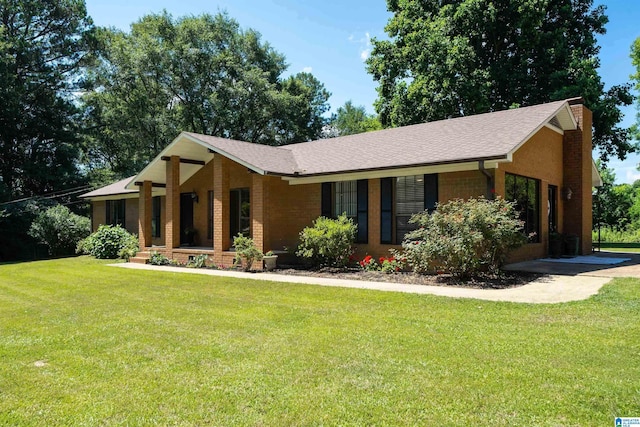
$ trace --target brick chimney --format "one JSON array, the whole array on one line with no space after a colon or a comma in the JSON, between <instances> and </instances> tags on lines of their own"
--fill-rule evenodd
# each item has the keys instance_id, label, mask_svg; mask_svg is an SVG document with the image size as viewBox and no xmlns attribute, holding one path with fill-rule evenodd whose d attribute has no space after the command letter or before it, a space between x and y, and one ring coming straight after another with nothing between
<instances>
[{"instance_id":1,"label":"brick chimney","mask_svg":"<svg viewBox=\"0 0 640 427\"><path fill-rule=\"evenodd\" d=\"M578 235L580 239L580 254L590 254L592 250L592 135L592 112L584 106L583 98L577 98L568 101L572 112L578 124L577 130L565 131L563 141L563 187L560 194L563 199L563 232ZM567 201L567 194L571 191L571 197Z\"/></svg>"}]
</instances>

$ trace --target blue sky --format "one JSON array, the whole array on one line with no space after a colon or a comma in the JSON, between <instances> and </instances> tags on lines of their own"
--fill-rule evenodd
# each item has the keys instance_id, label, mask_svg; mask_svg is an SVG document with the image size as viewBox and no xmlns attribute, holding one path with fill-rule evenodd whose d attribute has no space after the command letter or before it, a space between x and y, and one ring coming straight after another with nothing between
<instances>
[{"instance_id":1,"label":"blue sky","mask_svg":"<svg viewBox=\"0 0 640 427\"><path fill-rule=\"evenodd\" d=\"M370 113L374 112L373 103L376 98L376 84L365 69L364 62L371 49L370 37L385 38L384 27L391 15L387 12L385 0L324 0L320 1L296 0L183 0L86 0L88 12L96 24L102 26L112 26L125 30L143 15L165 9L175 17L227 11L242 27L255 29L278 51L284 54L289 64L289 72L310 71L319 79L332 94L330 101L333 111L351 99L357 105L363 105ZM640 0L595 0L596 4L606 4L608 17L607 34L599 38L601 63L600 74L607 88L613 85L628 82L630 74L634 72L629 55L632 42L640 35ZM618 182L632 182L640 177L640 173L636 168L640 160L640 155L633 155L623 162L612 160L609 165L615 170ZM636 120L636 107L624 109L625 117L622 125L628 126Z\"/></svg>"}]
</instances>

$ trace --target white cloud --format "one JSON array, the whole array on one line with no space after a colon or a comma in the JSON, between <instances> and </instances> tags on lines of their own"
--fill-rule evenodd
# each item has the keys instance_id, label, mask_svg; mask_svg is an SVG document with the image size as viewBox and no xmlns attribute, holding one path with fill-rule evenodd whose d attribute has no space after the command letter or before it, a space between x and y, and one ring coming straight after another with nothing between
<instances>
[{"instance_id":1,"label":"white cloud","mask_svg":"<svg viewBox=\"0 0 640 427\"><path fill-rule=\"evenodd\" d=\"M307 66L302 69L302 72L309 73L311 73L313 69L312 68L311 66Z\"/></svg>"},{"instance_id":2,"label":"white cloud","mask_svg":"<svg viewBox=\"0 0 640 427\"><path fill-rule=\"evenodd\" d=\"M362 61L366 61L369 57L371 53L372 47L371 38L369 32L365 32L364 37L357 39L353 34L348 37L348 41L351 43L358 44L359 46L359 56Z\"/></svg>"},{"instance_id":3,"label":"white cloud","mask_svg":"<svg viewBox=\"0 0 640 427\"><path fill-rule=\"evenodd\" d=\"M632 183L640 179L640 172L636 169L630 170L632 169L627 169L626 172L626 179L623 181L627 183Z\"/></svg>"}]
</instances>

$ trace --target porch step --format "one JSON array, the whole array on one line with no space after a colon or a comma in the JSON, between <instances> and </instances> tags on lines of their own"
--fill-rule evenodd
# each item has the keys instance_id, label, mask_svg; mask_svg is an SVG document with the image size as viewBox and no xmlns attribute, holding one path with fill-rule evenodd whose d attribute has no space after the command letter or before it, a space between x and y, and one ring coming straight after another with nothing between
<instances>
[{"instance_id":1,"label":"porch step","mask_svg":"<svg viewBox=\"0 0 640 427\"><path fill-rule=\"evenodd\" d=\"M129 262L141 264L145 264L149 263L149 260L151 255L149 251L141 251L137 253L135 257L133 257L129 258Z\"/></svg>"}]
</instances>

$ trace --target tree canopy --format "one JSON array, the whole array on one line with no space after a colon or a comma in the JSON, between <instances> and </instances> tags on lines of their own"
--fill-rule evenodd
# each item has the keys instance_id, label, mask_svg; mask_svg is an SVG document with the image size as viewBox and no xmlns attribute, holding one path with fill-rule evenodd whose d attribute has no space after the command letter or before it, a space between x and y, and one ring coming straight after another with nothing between
<instances>
[{"instance_id":1,"label":"tree canopy","mask_svg":"<svg viewBox=\"0 0 640 427\"><path fill-rule=\"evenodd\" d=\"M85 97L89 157L92 167L107 167L122 175L135 173L182 130L270 145L280 145L318 138L325 123L323 115L328 109L329 93L313 75L305 73L282 77L287 68L284 56L276 51L253 30L242 30L236 21L224 14L193 16L176 19L165 13L146 16L132 25L129 33L108 29L99 30L100 47L98 65L90 70L90 90Z\"/></svg>"},{"instance_id":2,"label":"tree canopy","mask_svg":"<svg viewBox=\"0 0 640 427\"><path fill-rule=\"evenodd\" d=\"M78 110L73 101L72 91L76 88L83 67L90 58L93 25L82 0L59 0L54 2L42 0L0 0L0 201L26 196L30 196L71 186L77 183L79 175L76 162L80 153L77 123Z\"/></svg>"},{"instance_id":3,"label":"tree canopy","mask_svg":"<svg viewBox=\"0 0 640 427\"><path fill-rule=\"evenodd\" d=\"M621 159L636 148L629 141L629 130L617 126L622 116L619 106L630 105L633 101L629 85L614 86L606 91L597 70L599 63L596 35L605 33L605 25L608 21L603 6L593 7L593 0L515 0L500 2L488 0L387 0L388 8L393 14L386 27L390 40L373 40L373 51L367 62L368 70L379 84L376 106L381 122L386 128L505 109L516 105L525 106L574 97L583 97L588 108L593 111L594 143L604 160L613 155Z\"/></svg>"},{"instance_id":4,"label":"tree canopy","mask_svg":"<svg viewBox=\"0 0 640 427\"><path fill-rule=\"evenodd\" d=\"M336 136L342 136L360 133L383 129L376 115L368 115L364 106L354 106L350 99L342 106L338 108L337 112L331 119L330 125L335 132Z\"/></svg>"}]
</instances>

